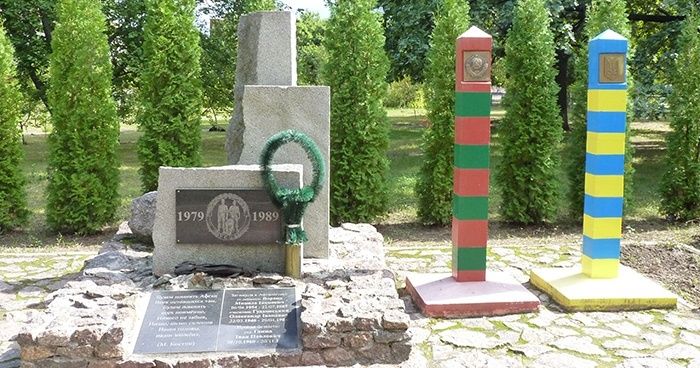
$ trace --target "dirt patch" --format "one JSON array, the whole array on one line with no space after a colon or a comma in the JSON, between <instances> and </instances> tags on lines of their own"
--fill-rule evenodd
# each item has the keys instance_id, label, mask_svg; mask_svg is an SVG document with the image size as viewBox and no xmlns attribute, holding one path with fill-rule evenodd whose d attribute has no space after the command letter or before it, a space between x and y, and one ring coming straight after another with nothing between
<instances>
[{"instance_id":1,"label":"dirt patch","mask_svg":"<svg viewBox=\"0 0 700 368\"><path fill-rule=\"evenodd\" d=\"M695 305L700 305L700 253L680 245L666 244L631 244L622 248L622 263L629 266L662 283L670 289Z\"/></svg>"}]
</instances>

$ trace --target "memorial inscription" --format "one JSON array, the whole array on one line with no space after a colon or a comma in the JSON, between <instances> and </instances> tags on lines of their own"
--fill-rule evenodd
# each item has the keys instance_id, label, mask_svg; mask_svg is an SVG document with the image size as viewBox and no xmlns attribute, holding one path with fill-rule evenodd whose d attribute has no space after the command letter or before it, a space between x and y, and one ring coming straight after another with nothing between
<instances>
[{"instance_id":1,"label":"memorial inscription","mask_svg":"<svg viewBox=\"0 0 700 368\"><path fill-rule=\"evenodd\" d=\"M141 330L134 349L134 353L145 353L156 352L165 353L214 351L216 347L216 336L220 320L220 312L222 301L222 291L174 291L172 292L154 292L147 308Z\"/></svg>"},{"instance_id":2,"label":"memorial inscription","mask_svg":"<svg viewBox=\"0 0 700 368\"><path fill-rule=\"evenodd\" d=\"M300 348L299 339L299 311L295 288L256 288L246 289L176 291L152 292L133 352L139 354L162 353L179 353L263 350L292 350Z\"/></svg>"},{"instance_id":3,"label":"memorial inscription","mask_svg":"<svg viewBox=\"0 0 700 368\"><path fill-rule=\"evenodd\" d=\"M245 189L236 190L184 189L177 189L176 194L176 240L178 244L272 244L283 241L282 218L279 208L274 204L265 190Z\"/></svg>"},{"instance_id":4,"label":"memorial inscription","mask_svg":"<svg viewBox=\"0 0 700 368\"><path fill-rule=\"evenodd\" d=\"M290 303L294 303L294 289L264 289L234 289L225 291L219 335L219 350L226 351L249 349L272 349L287 350L299 348L297 318L298 309L290 309Z\"/></svg>"}]
</instances>

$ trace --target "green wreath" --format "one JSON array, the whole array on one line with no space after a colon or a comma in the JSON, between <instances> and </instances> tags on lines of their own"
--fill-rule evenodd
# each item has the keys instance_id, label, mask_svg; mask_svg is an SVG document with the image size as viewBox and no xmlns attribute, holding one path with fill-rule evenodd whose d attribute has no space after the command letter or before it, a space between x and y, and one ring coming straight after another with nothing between
<instances>
[{"instance_id":1,"label":"green wreath","mask_svg":"<svg viewBox=\"0 0 700 368\"><path fill-rule=\"evenodd\" d=\"M261 156L262 176L266 189L276 203L281 208L285 222L286 244L299 245L308 240L306 234L301 225L302 218L309 203L315 200L322 187L325 170L325 164L321 152L313 140L303 133L292 130L287 130L276 134L267 141ZM275 178L271 168L271 162L276 151L281 147L290 142L297 143L303 148L312 164L313 174L313 179L310 185L295 189L280 187Z\"/></svg>"}]
</instances>

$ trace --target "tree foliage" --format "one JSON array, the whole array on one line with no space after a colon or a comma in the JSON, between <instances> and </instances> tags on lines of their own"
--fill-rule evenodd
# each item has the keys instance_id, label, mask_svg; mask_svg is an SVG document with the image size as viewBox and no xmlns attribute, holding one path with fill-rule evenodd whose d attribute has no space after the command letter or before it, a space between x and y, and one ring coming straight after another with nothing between
<instances>
[{"instance_id":1,"label":"tree foliage","mask_svg":"<svg viewBox=\"0 0 700 368\"><path fill-rule=\"evenodd\" d=\"M113 78L114 96L117 103L119 116L133 118L136 106L136 95L138 74L143 61L142 47L143 43L143 29L145 21L146 5L144 0L102 0L107 22L107 30L113 69Z\"/></svg>"},{"instance_id":2,"label":"tree foliage","mask_svg":"<svg viewBox=\"0 0 700 368\"><path fill-rule=\"evenodd\" d=\"M588 48L586 42L579 50L575 64L575 70L576 80L571 89L571 131L566 141L566 155L567 159L565 163L566 171L569 182L569 211L571 216L578 219L582 217L583 211L585 168L586 138L587 134L586 120L587 108L588 74ZM589 11L585 32L589 40L595 37L607 29L611 29L629 39L630 31L625 0L594 0ZM632 164L633 148L630 143L630 131L629 126L632 120L632 109L628 106L628 119L626 140L625 169L625 196L627 200L631 197L634 169ZM627 72L628 90L632 90L633 84L631 75Z\"/></svg>"},{"instance_id":3,"label":"tree foliage","mask_svg":"<svg viewBox=\"0 0 700 368\"><path fill-rule=\"evenodd\" d=\"M399 80L406 76L417 82L423 81L428 51L430 47L430 36L434 26L434 13L441 0L380 0L378 4L382 8L386 40L385 49L390 61L389 81Z\"/></svg>"},{"instance_id":4,"label":"tree foliage","mask_svg":"<svg viewBox=\"0 0 700 368\"><path fill-rule=\"evenodd\" d=\"M673 81L673 92L670 99L672 116L671 123L672 132L667 136L668 152L666 163L667 170L663 177L661 189L662 198L660 211L674 220L690 220L700 218L700 30L700 19L696 14L685 21L680 41L682 45L676 63L676 69Z\"/></svg>"},{"instance_id":5,"label":"tree foliage","mask_svg":"<svg viewBox=\"0 0 700 368\"><path fill-rule=\"evenodd\" d=\"M502 199L500 212L505 220L520 223L534 223L552 220L556 214L558 199L559 145L561 137L561 120L557 106L557 96L558 88L555 82L556 71L553 67L555 50L553 36L549 27L550 19L543 0L519 0L516 10L512 28L508 34L506 44L506 70L508 77L506 88L508 92L505 98L506 114L498 128L502 157L496 171L496 183Z\"/></svg>"},{"instance_id":6,"label":"tree foliage","mask_svg":"<svg viewBox=\"0 0 700 368\"><path fill-rule=\"evenodd\" d=\"M144 32L144 64L141 75L141 85L139 93L140 109L137 121L143 134L138 143L138 154L141 165L140 171L142 186L144 191L156 190L158 182L158 171L160 166L177 166L188 167L200 165L202 96L199 36L198 30L194 26L195 0L148 0L146 22Z\"/></svg>"},{"instance_id":7,"label":"tree foliage","mask_svg":"<svg viewBox=\"0 0 700 368\"><path fill-rule=\"evenodd\" d=\"M48 102L46 94L48 79L49 56L51 52L51 41L56 16L55 11L55 0L0 0L0 14L3 18L6 31L15 49L19 81L27 96L36 100L40 100L48 107Z\"/></svg>"},{"instance_id":8,"label":"tree foliage","mask_svg":"<svg viewBox=\"0 0 700 368\"><path fill-rule=\"evenodd\" d=\"M469 8L466 2L458 0L444 0L438 7L436 15L430 50L428 54L428 66L426 70L426 94L428 117L431 124L424 134L423 141L423 161L416 187L418 199L418 215L422 223L445 225L451 222L452 214L453 172L454 121L455 90L455 41L460 34L467 30L469 22Z\"/></svg>"},{"instance_id":9,"label":"tree foliage","mask_svg":"<svg viewBox=\"0 0 700 368\"><path fill-rule=\"evenodd\" d=\"M119 133L115 104L112 98L112 71L109 55L109 47L105 30L106 22L98 0L60 0L57 6L58 22L53 33L50 72L49 105L52 111L52 122L54 129L49 138L49 163L46 213L49 226L57 232L86 234L96 232L105 224L113 219L118 203L118 162L116 153Z\"/></svg>"},{"instance_id":10,"label":"tree foliage","mask_svg":"<svg viewBox=\"0 0 700 368\"><path fill-rule=\"evenodd\" d=\"M386 92L386 76L388 69L388 60L384 52L384 36L379 15L372 10L374 0L338 0L332 8L325 39L325 46L328 53L328 62L323 70L323 79L332 89L331 116L331 219L333 223L348 222L369 222L385 212L388 198L386 176L388 161L385 153L388 147L388 124L382 103Z\"/></svg>"},{"instance_id":11,"label":"tree foliage","mask_svg":"<svg viewBox=\"0 0 700 368\"><path fill-rule=\"evenodd\" d=\"M273 10L277 8L275 0L212 0L204 3L197 11L204 16L210 18L209 32L201 32L201 73L203 93L203 107L214 116L214 125L218 125L218 114L229 115L233 107L233 98L237 57L237 29L240 17L248 13L258 11Z\"/></svg>"},{"instance_id":12,"label":"tree foliage","mask_svg":"<svg viewBox=\"0 0 700 368\"><path fill-rule=\"evenodd\" d=\"M22 158L22 152L19 127L22 99L17 80L13 48L0 21L0 234L13 229L21 225L26 221L28 214L24 186L25 180L19 164Z\"/></svg>"},{"instance_id":13,"label":"tree foliage","mask_svg":"<svg viewBox=\"0 0 700 368\"><path fill-rule=\"evenodd\" d=\"M303 85L321 85L321 69L327 57L325 49L323 45L323 38L325 31L327 21L323 19L316 13L303 11L297 19L297 52L298 84Z\"/></svg>"}]
</instances>

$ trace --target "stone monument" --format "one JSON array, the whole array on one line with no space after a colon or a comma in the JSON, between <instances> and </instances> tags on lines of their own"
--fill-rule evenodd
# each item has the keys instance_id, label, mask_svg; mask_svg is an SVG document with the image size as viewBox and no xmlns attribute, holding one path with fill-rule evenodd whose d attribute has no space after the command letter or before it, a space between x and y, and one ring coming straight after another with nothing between
<instances>
[{"instance_id":1,"label":"stone monument","mask_svg":"<svg viewBox=\"0 0 700 368\"><path fill-rule=\"evenodd\" d=\"M279 213L269 206L262 211L256 211L256 206L263 202L259 199L240 198L236 191L248 189L264 192L261 174L261 168L257 165L236 165L222 167L200 168L182 168L160 167L159 183L153 234L154 250L154 275L173 274L175 267L184 262L191 262L195 264L226 264L250 270L284 273L284 250L281 239L282 226ZM274 165L273 170L281 184L291 187L301 187L302 166L290 165ZM276 240L267 238L271 230L260 231L249 238L242 238L248 233L253 233L255 222L275 222L280 239ZM207 198L191 200L187 197L179 198L179 192L186 190L195 194L204 191L218 190L222 192ZM192 230L192 223L200 224L200 228ZM265 193L263 197L270 203L269 196Z\"/></svg>"},{"instance_id":2,"label":"stone monument","mask_svg":"<svg viewBox=\"0 0 700 368\"><path fill-rule=\"evenodd\" d=\"M257 164L260 159L260 149L270 137L280 131L293 129L304 133L313 139L319 147L326 162L330 164L330 88L326 86L296 86L296 36L295 17L290 11L254 13L241 17L238 30L239 39L234 97L235 109L228 130L226 148L230 164ZM329 202L329 185L325 185L315 202L310 205L304 218L304 225L310 240L304 244L304 257L328 258ZM305 164L306 154L299 147L289 146L282 149L275 160L276 164ZM310 165L304 165L304 177L308 180L312 177ZM327 168L325 177L331 177Z\"/></svg>"}]
</instances>

